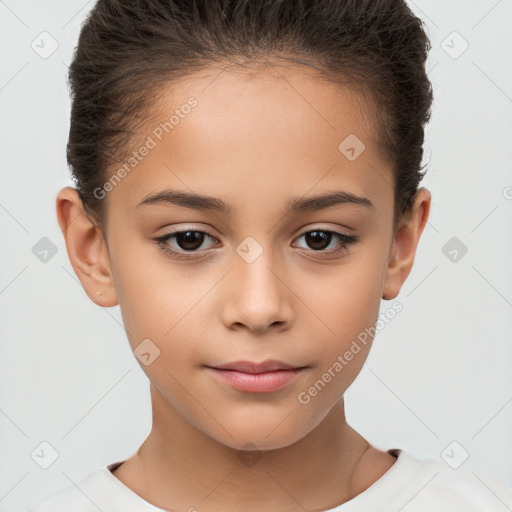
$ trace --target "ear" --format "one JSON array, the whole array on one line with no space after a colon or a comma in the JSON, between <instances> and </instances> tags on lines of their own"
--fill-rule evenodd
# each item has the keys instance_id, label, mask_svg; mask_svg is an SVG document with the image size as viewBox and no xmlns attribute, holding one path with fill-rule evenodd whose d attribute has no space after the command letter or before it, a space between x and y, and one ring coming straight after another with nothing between
<instances>
[{"instance_id":1,"label":"ear","mask_svg":"<svg viewBox=\"0 0 512 512\"><path fill-rule=\"evenodd\" d=\"M431 194L426 188L420 188L417 193L414 204L412 209L400 223L393 244L389 263L384 282L383 299L388 300L394 299L398 295L403 284L411 271L418 243L421 235L428 220L431 202Z\"/></svg>"},{"instance_id":2,"label":"ear","mask_svg":"<svg viewBox=\"0 0 512 512\"><path fill-rule=\"evenodd\" d=\"M84 211L82 202L76 189L68 186L59 191L56 200L56 210L59 225L65 240L68 256L73 268L89 298L95 303L104 307L110 307L118 304L117 296L112 277L108 248L101 229Z\"/></svg>"}]
</instances>

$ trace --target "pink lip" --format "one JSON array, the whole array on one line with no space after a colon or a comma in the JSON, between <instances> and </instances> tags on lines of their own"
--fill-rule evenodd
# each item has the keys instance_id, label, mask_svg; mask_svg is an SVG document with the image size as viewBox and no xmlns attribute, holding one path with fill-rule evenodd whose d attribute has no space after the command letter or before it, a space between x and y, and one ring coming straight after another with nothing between
<instances>
[{"instance_id":1,"label":"pink lip","mask_svg":"<svg viewBox=\"0 0 512 512\"><path fill-rule=\"evenodd\" d=\"M259 363L247 361L238 361L221 365L214 367L208 367L217 378L242 391L255 392L271 392L279 390L292 382L296 376L305 367L297 367L280 361L272 360L269 360Z\"/></svg>"}]
</instances>

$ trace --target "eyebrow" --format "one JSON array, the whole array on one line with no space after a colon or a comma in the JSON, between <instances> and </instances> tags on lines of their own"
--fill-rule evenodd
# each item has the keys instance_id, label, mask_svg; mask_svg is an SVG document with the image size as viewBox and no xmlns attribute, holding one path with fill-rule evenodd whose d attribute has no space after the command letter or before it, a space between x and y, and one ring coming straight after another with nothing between
<instances>
[{"instance_id":1,"label":"eyebrow","mask_svg":"<svg viewBox=\"0 0 512 512\"><path fill-rule=\"evenodd\" d=\"M226 215L230 215L234 209L230 203L221 199L209 196L205 196L187 192L166 189L146 197L138 204L136 208L146 205L161 204L171 204L197 210L211 210ZM295 198L288 201L285 208L285 213L295 213L321 210L338 205L350 204L374 209L375 206L368 198L355 195L351 193L342 191L336 191L308 198Z\"/></svg>"}]
</instances>

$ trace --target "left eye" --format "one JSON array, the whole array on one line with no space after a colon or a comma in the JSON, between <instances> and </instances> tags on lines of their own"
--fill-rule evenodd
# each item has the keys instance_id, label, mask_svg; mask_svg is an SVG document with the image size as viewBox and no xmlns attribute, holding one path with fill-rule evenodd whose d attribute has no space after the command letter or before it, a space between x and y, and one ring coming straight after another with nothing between
<instances>
[{"instance_id":1,"label":"left eye","mask_svg":"<svg viewBox=\"0 0 512 512\"><path fill-rule=\"evenodd\" d=\"M304 233L297 238L305 237L306 243L312 248L314 252L320 252L326 254L341 254L347 251L349 245L355 243L357 240L357 236L349 235L329 230L318 229L310 231ZM328 249L327 248L331 243L332 241L337 242L334 248Z\"/></svg>"}]
</instances>

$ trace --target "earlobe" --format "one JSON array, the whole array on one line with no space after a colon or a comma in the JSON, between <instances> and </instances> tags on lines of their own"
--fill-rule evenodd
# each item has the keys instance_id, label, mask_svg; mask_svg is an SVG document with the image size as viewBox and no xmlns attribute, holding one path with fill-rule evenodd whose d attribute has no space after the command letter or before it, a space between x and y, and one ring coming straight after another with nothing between
<instances>
[{"instance_id":1,"label":"earlobe","mask_svg":"<svg viewBox=\"0 0 512 512\"><path fill-rule=\"evenodd\" d=\"M418 190L412 210L408 214L401 222L394 241L394 250L391 256L386 273L382 298L385 300L392 300L398 295L403 284L411 272L417 247L422 233L428 220L430 210L431 198L430 192L425 187Z\"/></svg>"},{"instance_id":2,"label":"earlobe","mask_svg":"<svg viewBox=\"0 0 512 512\"><path fill-rule=\"evenodd\" d=\"M72 266L86 293L93 302L104 307L110 307L118 304L117 296L111 272L110 259L107 245L100 227L90 219L84 211L82 202L76 189L68 186L59 191L56 200L56 212L59 225L65 240L67 252Z\"/></svg>"}]
</instances>

